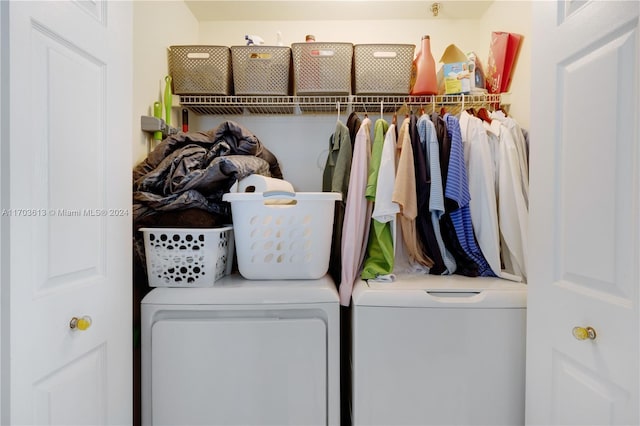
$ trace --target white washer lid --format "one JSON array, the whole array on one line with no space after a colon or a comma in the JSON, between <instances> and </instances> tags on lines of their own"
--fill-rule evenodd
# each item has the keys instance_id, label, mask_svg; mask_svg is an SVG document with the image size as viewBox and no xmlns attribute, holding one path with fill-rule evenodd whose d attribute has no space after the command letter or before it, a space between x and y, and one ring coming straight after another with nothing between
<instances>
[{"instance_id":1,"label":"white washer lid","mask_svg":"<svg viewBox=\"0 0 640 426\"><path fill-rule=\"evenodd\" d=\"M237 273L222 278L211 287L201 288L155 288L145 296L141 302L143 304L174 305L243 305L266 304L286 304L339 303L339 297L334 282L328 274L318 280L247 280Z\"/></svg>"},{"instance_id":2,"label":"white washer lid","mask_svg":"<svg viewBox=\"0 0 640 426\"><path fill-rule=\"evenodd\" d=\"M354 287L352 298L354 306L403 307L465 308L526 308L527 292L527 285L498 278L480 277L467 277L459 275L440 276L411 274L413 275L400 275L393 283L387 283L368 281L358 281Z\"/></svg>"}]
</instances>

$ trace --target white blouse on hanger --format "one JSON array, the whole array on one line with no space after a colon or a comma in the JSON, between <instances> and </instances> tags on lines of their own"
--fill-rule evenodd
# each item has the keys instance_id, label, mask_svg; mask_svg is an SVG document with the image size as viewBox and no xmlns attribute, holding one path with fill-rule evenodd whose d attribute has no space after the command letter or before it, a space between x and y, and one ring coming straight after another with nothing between
<instances>
[{"instance_id":1,"label":"white blouse on hanger","mask_svg":"<svg viewBox=\"0 0 640 426\"><path fill-rule=\"evenodd\" d=\"M526 261L528 238L528 209L522 187L521 177L522 173L517 147L510 131L498 120L493 120L491 124L483 123L489 137L489 144L494 146L497 157L497 175L498 219L502 245L502 259L507 271L516 275L521 275L526 282L527 271Z\"/></svg>"},{"instance_id":2,"label":"white blouse on hanger","mask_svg":"<svg viewBox=\"0 0 640 426\"><path fill-rule=\"evenodd\" d=\"M491 118L499 120L509 131L513 139L517 151L519 167L520 167L520 180L522 188L522 192L528 209L528 195L529 181L527 145L524 135L520 126L516 120L511 117L506 116L503 112L498 110L491 113Z\"/></svg>"},{"instance_id":3,"label":"white blouse on hanger","mask_svg":"<svg viewBox=\"0 0 640 426\"><path fill-rule=\"evenodd\" d=\"M391 124L386 132L382 150L381 161L379 168L376 190L376 200L373 211L372 217L378 221L384 223L392 221L395 222L396 214L400 212L400 206L392 200L392 196L395 183L396 163L395 153L396 151L396 124Z\"/></svg>"},{"instance_id":4,"label":"white blouse on hanger","mask_svg":"<svg viewBox=\"0 0 640 426\"><path fill-rule=\"evenodd\" d=\"M471 199L470 204L471 216L476 238L484 256L493 271L497 276L514 281L522 281L522 277L502 270L501 263L500 231L498 217L497 181L496 162L489 143L489 138L481 119L473 116L465 111L461 111L460 124L463 142L465 161L468 173Z\"/></svg>"}]
</instances>

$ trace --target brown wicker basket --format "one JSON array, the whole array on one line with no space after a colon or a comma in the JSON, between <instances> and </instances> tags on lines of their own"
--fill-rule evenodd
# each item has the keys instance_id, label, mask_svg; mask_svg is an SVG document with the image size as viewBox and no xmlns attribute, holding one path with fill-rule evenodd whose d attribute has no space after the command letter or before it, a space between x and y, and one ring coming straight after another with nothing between
<instances>
[{"instance_id":1,"label":"brown wicker basket","mask_svg":"<svg viewBox=\"0 0 640 426\"><path fill-rule=\"evenodd\" d=\"M412 65L414 57L415 45L411 44L356 44L354 48L354 94L359 95L393 94L404 95L408 94L410 90L410 82Z\"/></svg>"},{"instance_id":2,"label":"brown wicker basket","mask_svg":"<svg viewBox=\"0 0 640 426\"><path fill-rule=\"evenodd\" d=\"M172 89L174 94L183 95L231 95L233 91L232 78L231 56L229 46L184 45L182 46L170 46L168 54L169 72L172 78Z\"/></svg>"},{"instance_id":3,"label":"brown wicker basket","mask_svg":"<svg viewBox=\"0 0 640 426\"><path fill-rule=\"evenodd\" d=\"M351 91L351 75L353 55L353 44L342 42L334 43L312 42L296 43L291 44L294 69L294 86L296 95L349 95Z\"/></svg>"},{"instance_id":4,"label":"brown wicker basket","mask_svg":"<svg viewBox=\"0 0 640 426\"><path fill-rule=\"evenodd\" d=\"M291 57L291 48L281 46L251 46L231 46L231 51L235 95L290 95Z\"/></svg>"}]
</instances>

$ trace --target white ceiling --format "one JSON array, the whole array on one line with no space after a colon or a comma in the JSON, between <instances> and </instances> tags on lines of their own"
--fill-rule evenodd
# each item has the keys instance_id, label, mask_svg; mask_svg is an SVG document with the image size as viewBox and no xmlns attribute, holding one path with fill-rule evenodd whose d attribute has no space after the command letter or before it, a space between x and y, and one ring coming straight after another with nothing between
<instances>
[{"instance_id":1,"label":"white ceiling","mask_svg":"<svg viewBox=\"0 0 640 426\"><path fill-rule=\"evenodd\" d=\"M437 0L440 6L438 16L434 16L431 11L432 5L436 0L380 0L376 1L360 0L305 0L287 1L265 0L184 0L198 21L213 21L220 20L227 21L240 20L244 21L267 20L281 21L286 20L345 20L356 19L360 20L401 19L470 19L479 18L493 1L469 0Z\"/></svg>"}]
</instances>

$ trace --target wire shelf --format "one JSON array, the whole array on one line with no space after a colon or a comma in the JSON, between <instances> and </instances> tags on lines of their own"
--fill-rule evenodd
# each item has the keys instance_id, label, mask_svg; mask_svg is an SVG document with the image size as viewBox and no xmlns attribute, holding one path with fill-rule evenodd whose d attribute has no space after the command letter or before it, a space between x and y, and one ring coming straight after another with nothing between
<instances>
[{"instance_id":1,"label":"wire shelf","mask_svg":"<svg viewBox=\"0 0 640 426\"><path fill-rule=\"evenodd\" d=\"M384 96L228 96L190 95L180 95L180 105L197 114L210 115L280 114L331 113L341 112L380 113L403 113L423 109L428 112L444 109L448 112L455 114L464 109L486 107L494 108L501 107L508 107L509 103L504 94L470 94L472 95Z\"/></svg>"}]
</instances>

